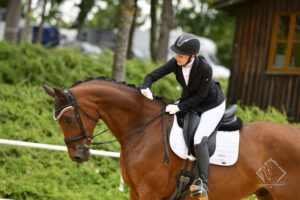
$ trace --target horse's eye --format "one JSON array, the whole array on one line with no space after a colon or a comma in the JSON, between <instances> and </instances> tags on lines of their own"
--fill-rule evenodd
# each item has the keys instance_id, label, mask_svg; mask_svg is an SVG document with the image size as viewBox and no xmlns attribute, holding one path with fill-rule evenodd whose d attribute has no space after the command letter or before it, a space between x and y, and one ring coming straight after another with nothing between
<instances>
[{"instance_id":1,"label":"horse's eye","mask_svg":"<svg viewBox=\"0 0 300 200\"><path fill-rule=\"evenodd\" d=\"M66 117L65 120L66 123L71 124L73 121L73 117L71 115L70 117Z\"/></svg>"}]
</instances>

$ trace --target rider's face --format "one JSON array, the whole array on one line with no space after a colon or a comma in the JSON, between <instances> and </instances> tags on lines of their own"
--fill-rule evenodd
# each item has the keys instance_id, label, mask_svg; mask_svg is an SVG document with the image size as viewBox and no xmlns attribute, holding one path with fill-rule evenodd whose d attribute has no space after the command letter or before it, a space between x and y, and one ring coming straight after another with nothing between
<instances>
[{"instance_id":1,"label":"rider's face","mask_svg":"<svg viewBox=\"0 0 300 200\"><path fill-rule=\"evenodd\" d=\"M176 53L175 55L175 59L176 59L178 65L181 66L185 66L183 65L187 64L188 58L189 60L189 55L184 55ZM191 59L195 56L193 55Z\"/></svg>"}]
</instances>

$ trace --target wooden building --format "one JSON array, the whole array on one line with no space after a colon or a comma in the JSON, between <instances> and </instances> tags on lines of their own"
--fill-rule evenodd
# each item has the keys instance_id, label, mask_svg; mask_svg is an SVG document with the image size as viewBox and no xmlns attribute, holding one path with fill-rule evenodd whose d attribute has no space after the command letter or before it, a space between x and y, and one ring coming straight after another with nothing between
<instances>
[{"instance_id":1,"label":"wooden building","mask_svg":"<svg viewBox=\"0 0 300 200\"><path fill-rule=\"evenodd\" d=\"M300 21L300 0L217 0L214 5L215 9L224 10L236 18L236 28L233 49L231 69L231 74L227 96L227 100L229 104L235 103L239 100L242 105L256 105L263 109L273 106L281 110L285 110L291 122L300 122Z\"/></svg>"}]
</instances>

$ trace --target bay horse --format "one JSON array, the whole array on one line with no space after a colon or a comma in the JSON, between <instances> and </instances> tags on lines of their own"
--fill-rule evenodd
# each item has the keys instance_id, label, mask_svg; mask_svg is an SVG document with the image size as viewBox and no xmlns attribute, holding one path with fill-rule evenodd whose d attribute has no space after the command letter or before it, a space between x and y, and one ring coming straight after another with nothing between
<instances>
[{"instance_id":1,"label":"bay horse","mask_svg":"<svg viewBox=\"0 0 300 200\"><path fill-rule=\"evenodd\" d=\"M210 165L209 186L209 200L238 200L247 197L252 194L256 194L259 200L277 199L282 200L293 200L300 199L300 129L295 127L271 122L257 122L253 123L245 123L240 131L240 141L239 158L233 166L224 166ZM68 89L74 96L74 100L80 109L75 109L70 103L70 97L62 90L43 85L46 92L54 98L55 110L54 114L64 134L69 156L72 160L79 163L87 161L89 156L89 146L93 137L93 132L98 120L102 119L117 139L122 137L141 126L159 114L166 104L160 99L149 100L142 95L136 87L98 77L78 82ZM124 181L130 188L130 200L159 200L171 195L175 188L175 178L178 171L184 167L185 161L173 153L169 146L170 160L168 165L164 165L165 149L160 118L157 118L134 134L119 141L121 147L120 160L121 171ZM285 173L280 178L280 184L268 184L273 171L276 167ZM186 196L191 200L196 198ZM163 118L167 120L167 113ZM174 116L170 116L173 123ZM270 161L275 161L269 166Z\"/></svg>"}]
</instances>

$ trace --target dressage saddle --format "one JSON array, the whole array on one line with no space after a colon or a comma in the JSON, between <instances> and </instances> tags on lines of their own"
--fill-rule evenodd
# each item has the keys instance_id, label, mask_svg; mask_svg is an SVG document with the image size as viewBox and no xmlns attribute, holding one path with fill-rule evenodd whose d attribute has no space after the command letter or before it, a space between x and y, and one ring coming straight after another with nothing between
<instances>
[{"instance_id":1,"label":"dressage saddle","mask_svg":"<svg viewBox=\"0 0 300 200\"><path fill-rule=\"evenodd\" d=\"M243 123L241 119L235 115L237 111L237 105L233 105L229 106L225 111L221 121L220 122L214 131L209 137L208 145L209 149L209 153L210 157L214 153L216 145L216 136L217 131L223 131L222 133L226 134L226 131L234 131L238 130L242 127ZM183 133L185 140L187 146L189 150L189 154L195 155L194 154L194 145L193 141L194 135L198 127L201 116L195 113L190 113L185 114L184 119L185 120L182 120L182 116L177 116L179 126L183 129ZM183 123L189 121L192 120L191 123Z\"/></svg>"}]
</instances>

